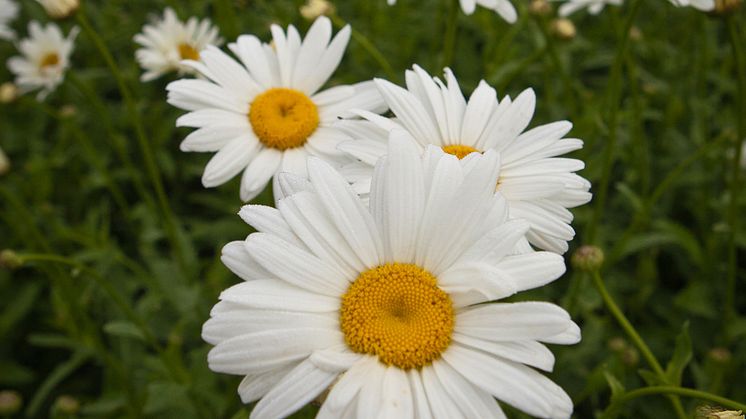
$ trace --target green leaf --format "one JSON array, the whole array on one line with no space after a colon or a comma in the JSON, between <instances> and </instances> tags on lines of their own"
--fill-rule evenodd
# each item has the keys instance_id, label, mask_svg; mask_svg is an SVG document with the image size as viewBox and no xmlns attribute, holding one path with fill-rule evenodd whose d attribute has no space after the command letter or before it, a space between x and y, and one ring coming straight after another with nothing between
<instances>
[{"instance_id":1,"label":"green leaf","mask_svg":"<svg viewBox=\"0 0 746 419\"><path fill-rule=\"evenodd\" d=\"M661 385L665 384L660 377L650 370L641 369L637 372L641 376L648 386L652 386Z\"/></svg>"},{"instance_id":2,"label":"green leaf","mask_svg":"<svg viewBox=\"0 0 746 419\"><path fill-rule=\"evenodd\" d=\"M103 329L106 333L111 335L126 338L133 338L141 341L145 341L145 337L138 327L133 324L129 322L123 321L117 321L115 322L110 322L105 325Z\"/></svg>"},{"instance_id":3,"label":"green leaf","mask_svg":"<svg viewBox=\"0 0 746 419\"><path fill-rule=\"evenodd\" d=\"M617 399L622 396L623 396L626 390L623 384L610 372L607 370L603 372L612 393L611 398L612 401Z\"/></svg>"},{"instance_id":4,"label":"green leaf","mask_svg":"<svg viewBox=\"0 0 746 419\"><path fill-rule=\"evenodd\" d=\"M688 321L683 324L681 333L677 337L674 353L666 368L666 375L668 384L675 385L680 385L683 372L686 367L692 358L692 350L691 341L688 330L689 326L689 322Z\"/></svg>"}]
</instances>

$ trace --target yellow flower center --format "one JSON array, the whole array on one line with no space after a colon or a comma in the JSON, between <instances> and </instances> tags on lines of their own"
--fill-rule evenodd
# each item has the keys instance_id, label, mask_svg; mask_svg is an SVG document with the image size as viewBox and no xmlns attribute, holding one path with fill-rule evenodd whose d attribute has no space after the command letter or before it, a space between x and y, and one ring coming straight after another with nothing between
<instances>
[{"instance_id":1,"label":"yellow flower center","mask_svg":"<svg viewBox=\"0 0 746 419\"><path fill-rule=\"evenodd\" d=\"M451 145L443 146L442 149L444 152L455 156L459 159L462 159L468 155L473 152L480 152L477 149L470 146L465 145L461 145L455 144L457 145Z\"/></svg>"},{"instance_id":2,"label":"yellow flower center","mask_svg":"<svg viewBox=\"0 0 746 419\"><path fill-rule=\"evenodd\" d=\"M257 96L251 104L249 114L249 119L254 132L258 138L266 147L284 150L302 146L313 133L319 125L319 114L316 106L307 95L297 90L284 88L272 88Z\"/></svg>"},{"instance_id":3,"label":"yellow flower center","mask_svg":"<svg viewBox=\"0 0 746 419\"><path fill-rule=\"evenodd\" d=\"M425 366L439 358L441 353L449 346L454 326L454 312L450 296L438 287L434 276L420 267L410 264L393 263L380 266L362 273L350 286L342 298L340 314L340 324L348 347L355 352L378 356L381 362L406 370Z\"/></svg>"},{"instance_id":4,"label":"yellow flower center","mask_svg":"<svg viewBox=\"0 0 746 419\"><path fill-rule=\"evenodd\" d=\"M183 60L194 60L196 61L200 59L200 55L199 51L192 46L186 43L181 43L178 47L180 58Z\"/></svg>"},{"instance_id":5,"label":"yellow flower center","mask_svg":"<svg viewBox=\"0 0 746 419\"><path fill-rule=\"evenodd\" d=\"M58 54L54 52L52 52L45 55L40 62L39 65L42 69L45 68L57 65L60 61L60 58Z\"/></svg>"}]
</instances>

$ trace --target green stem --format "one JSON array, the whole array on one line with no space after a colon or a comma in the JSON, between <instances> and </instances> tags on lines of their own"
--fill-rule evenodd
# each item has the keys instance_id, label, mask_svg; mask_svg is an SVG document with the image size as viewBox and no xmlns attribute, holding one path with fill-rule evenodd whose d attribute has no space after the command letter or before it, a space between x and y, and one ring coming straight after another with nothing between
<instances>
[{"instance_id":1,"label":"green stem","mask_svg":"<svg viewBox=\"0 0 746 419\"><path fill-rule=\"evenodd\" d=\"M173 247L174 255L182 268L186 270L187 262L179 238L176 220L168 202L159 170L152 150L149 141L146 136L140 116L134 98L127 85L124 77L120 71L110 51L100 36L92 26L81 8L76 14L77 20L83 30L91 39L106 63L117 82L118 87L127 107L128 116L135 130L140 150L144 160L148 176L156 193L158 203L165 221L166 232Z\"/></svg>"},{"instance_id":2,"label":"green stem","mask_svg":"<svg viewBox=\"0 0 746 419\"><path fill-rule=\"evenodd\" d=\"M442 69L449 66L452 62L455 45L458 23L459 4L457 0L446 0L446 6L448 9L448 14L444 33L443 48L442 47L443 54L440 68Z\"/></svg>"},{"instance_id":3,"label":"green stem","mask_svg":"<svg viewBox=\"0 0 746 419\"><path fill-rule=\"evenodd\" d=\"M386 58L365 35L353 28L352 27L351 34L352 38L363 47L374 60L375 60L390 79L395 80L397 75L393 68ZM337 15L329 16L334 24L338 27L343 27L347 25L347 22Z\"/></svg>"},{"instance_id":4,"label":"green stem","mask_svg":"<svg viewBox=\"0 0 746 419\"><path fill-rule=\"evenodd\" d=\"M607 290L598 270L592 272L591 277L596 288L608 309L646 361L660 379L666 380L666 375L664 370L650 349L631 323L629 321ZM687 416L677 396L671 396L669 398L679 418L686 419Z\"/></svg>"},{"instance_id":5,"label":"green stem","mask_svg":"<svg viewBox=\"0 0 746 419\"><path fill-rule=\"evenodd\" d=\"M631 9L623 26L611 71L607 105L609 110L608 121L609 137L604 150L603 159L602 174L595 200L594 211L587 232L586 243L592 244L596 242L597 229L605 208L615 155L617 136L618 115L620 106L622 85L622 71L629 39L629 33L643 0L636 0L632 2Z\"/></svg>"},{"instance_id":6,"label":"green stem","mask_svg":"<svg viewBox=\"0 0 746 419\"><path fill-rule=\"evenodd\" d=\"M746 404L740 403L708 392L692 389L673 386L652 386L631 391L624 394L612 402L606 410L608 412L619 408L626 403L637 398L645 396L662 394L671 395L676 395L704 400L714 403L727 408L746 411Z\"/></svg>"},{"instance_id":7,"label":"green stem","mask_svg":"<svg viewBox=\"0 0 746 419\"><path fill-rule=\"evenodd\" d=\"M740 163L742 156L742 145L746 135L746 65L743 55L743 47L741 43L741 39L735 19L731 15L727 22L729 35L738 78L738 94L736 118L738 122L738 137L734 144L733 159L731 169L730 192L730 199L727 216L728 217L729 233L727 248L728 259L727 278L725 296L725 314L724 319L727 324L736 316L735 302L737 267L738 266L736 240L739 219L738 204L739 191L741 186L739 177L741 170Z\"/></svg>"}]
</instances>

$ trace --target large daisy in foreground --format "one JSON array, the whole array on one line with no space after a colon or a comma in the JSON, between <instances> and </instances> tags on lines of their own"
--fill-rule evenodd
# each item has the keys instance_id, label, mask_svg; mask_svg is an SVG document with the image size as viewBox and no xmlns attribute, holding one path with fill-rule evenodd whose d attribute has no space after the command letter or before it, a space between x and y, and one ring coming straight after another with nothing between
<instances>
[{"instance_id":1,"label":"large daisy in foreground","mask_svg":"<svg viewBox=\"0 0 746 419\"><path fill-rule=\"evenodd\" d=\"M573 406L564 390L533 368L551 371L555 360L550 350L541 343L572 344L580 340L580 330L563 309L551 303L533 302L483 304L551 282L566 270L561 256L546 251L514 255L514 245L529 229L525 221L507 221L506 201L492 191L497 178L497 153L474 154L461 161L432 146L423 154L410 140L394 135L386 156L376 168L369 208L364 205L342 176L320 159L308 159L309 182L294 182L294 189L274 207L244 206L239 215L259 231L224 247L222 261L245 281L224 291L203 328L203 338L214 346L207 358L213 371L246 376L237 389L244 403L259 400L252 412L252 418L285 418L330 388L318 417L452 418L505 418L495 398L537 417L570 418Z\"/></svg>"},{"instance_id":2,"label":"large daisy in foreground","mask_svg":"<svg viewBox=\"0 0 746 419\"><path fill-rule=\"evenodd\" d=\"M483 7L494 11L500 15L503 19L509 23L515 23L517 19L517 14L514 7L509 0L459 0L461 8L466 15L470 15L474 13L477 5L479 5ZM388 4L392 5L396 4L397 0L387 0Z\"/></svg>"},{"instance_id":3,"label":"large daisy in foreground","mask_svg":"<svg viewBox=\"0 0 746 419\"><path fill-rule=\"evenodd\" d=\"M500 177L494 187L507 199L510 217L527 220L531 227L527 235L528 242L542 249L564 254L568 248L567 242L575 236L570 224L574 216L568 209L588 202L591 198L589 182L573 172L584 169L584 163L580 160L556 157L582 147L583 141L562 137L571 130L572 124L566 121L555 122L525 131L534 113L536 95L529 88L512 101L509 96L498 102L495 90L482 80L467 103L453 74L446 68L446 83L430 76L416 65L413 70L406 73L407 90L383 80L375 80L397 120L361 112L367 121L341 121L338 126L351 134L356 140L341 144L339 148L359 159L359 163L345 167L344 171L358 192L364 195L369 191L373 164L386 153L386 145L391 130L404 129L423 149L432 144L460 158L490 150L498 151L500 156L495 165ZM523 239L522 250L531 250L527 242Z\"/></svg>"},{"instance_id":4,"label":"large daisy in foreground","mask_svg":"<svg viewBox=\"0 0 746 419\"><path fill-rule=\"evenodd\" d=\"M69 57L74 47L74 41L79 31L77 27L73 28L65 38L58 26L50 23L45 27L33 20L28 27L29 37L21 40L18 47L23 56L12 57L7 61L8 69L16 75L15 82L23 93L37 89L41 89L37 97L42 100L64 80L64 75L69 65Z\"/></svg>"},{"instance_id":5,"label":"large daisy in foreground","mask_svg":"<svg viewBox=\"0 0 746 419\"><path fill-rule=\"evenodd\" d=\"M209 80L179 80L168 85L168 103L191 112L177 119L177 125L198 128L180 144L183 151L218 151L206 166L202 180L205 187L220 186L243 170L240 193L244 201L250 200L263 190L269 180L280 171L306 175L306 159L311 154L340 165L347 159L336 147L340 142L348 139L344 132L331 126L339 117L348 116L350 108L360 108L378 112L385 110L385 106L372 81L338 86L319 92L341 61L350 36L350 29L347 25L332 39L332 26L329 18L321 17L314 22L303 41L295 28L290 26L286 34L276 25L272 25L273 45L263 44L253 35L242 35L229 48L240 60L241 64L218 49L211 47L201 53L201 61L188 63Z\"/></svg>"},{"instance_id":6,"label":"large daisy in foreground","mask_svg":"<svg viewBox=\"0 0 746 419\"><path fill-rule=\"evenodd\" d=\"M137 61L145 71L141 77L141 81L151 81L171 71L182 73L194 72L193 68L182 63L183 60L199 60L201 52L209 45L218 45L222 43L217 30L208 19L200 20L192 16L186 23L179 20L175 12L170 8L166 8L163 17L152 24L145 25L140 33L134 37L135 42L142 46L135 54Z\"/></svg>"}]
</instances>

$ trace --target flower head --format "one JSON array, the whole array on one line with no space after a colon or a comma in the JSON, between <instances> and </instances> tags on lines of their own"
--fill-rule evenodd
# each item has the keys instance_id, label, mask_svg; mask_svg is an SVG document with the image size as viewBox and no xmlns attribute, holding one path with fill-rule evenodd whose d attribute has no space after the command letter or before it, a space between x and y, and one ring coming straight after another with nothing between
<instances>
[{"instance_id":1,"label":"flower head","mask_svg":"<svg viewBox=\"0 0 746 419\"><path fill-rule=\"evenodd\" d=\"M621 5L624 0L553 0L556 1L564 1L564 3L560 6L558 11L559 15L565 17L570 15L581 9L587 9L590 14L595 15L599 14L603 10L606 5Z\"/></svg>"},{"instance_id":2,"label":"flower head","mask_svg":"<svg viewBox=\"0 0 746 419\"><path fill-rule=\"evenodd\" d=\"M375 80L396 118L390 119L361 112L367 121L341 121L338 125L356 139L340 145L340 149L357 158L360 162L344 167L344 171L359 193L366 195L371 188L370 175L377 160L386 153L386 144L391 130L404 129L423 149L432 144L460 158L494 149L501 156L496 163L500 176L494 188L507 199L511 218L526 219L531 227L527 235L528 242L542 249L563 253L568 249L567 242L574 237L574 231L570 226L573 216L568 209L590 201L590 183L573 172L584 169L584 163L579 160L557 157L582 147L582 140L562 138L573 126L565 120L536 127L525 132L535 109L535 94L530 88L513 100L508 96L498 102L495 90L482 80L467 102L454 75L446 68L445 82L428 74L416 65L413 70L406 73L407 90L384 80ZM525 242L524 250L531 250Z\"/></svg>"},{"instance_id":3,"label":"flower head","mask_svg":"<svg viewBox=\"0 0 746 419\"><path fill-rule=\"evenodd\" d=\"M60 19L68 17L78 9L79 5L79 0L37 0L37 2L41 4L49 16L55 19Z\"/></svg>"},{"instance_id":4,"label":"flower head","mask_svg":"<svg viewBox=\"0 0 746 419\"><path fill-rule=\"evenodd\" d=\"M10 40L15 39L15 33L9 26L12 21L17 17L19 9L17 4L12 0L0 0L0 39Z\"/></svg>"},{"instance_id":5,"label":"flower head","mask_svg":"<svg viewBox=\"0 0 746 419\"><path fill-rule=\"evenodd\" d=\"M25 92L41 88L38 98L42 99L51 92L63 81L65 72L69 65L69 57L74 47L74 41L78 33L78 27L73 28L65 38L57 25L51 23L44 27L35 20L28 24L29 37L20 41L19 49L23 56L11 57L7 63L9 70L16 75L15 82L21 92Z\"/></svg>"},{"instance_id":6,"label":"flower head","mask_svg":"<svg viewBox=\"0 0 746 419\"><path fill-rule=\"evenodd\" d=\"M380 412L381 417L425 418L436 412L444 417L504 417L494 398L538 417L570 418L572 403L565 391L533 368L551 371L555 360L543 343L572 344L580 340L580 331L564 310L552 304L537 302L482 304L549 283L565 272L562 256L546 252L514 254L514 246L529 228L524 221L508 221L506 202L492 192L497 176L497 152L476 153L462 160L430 146L424 155L402 132L393 134L386 157L376 166L369 209L334 168L318 159L308 159L309 181L283 175L279 180L286 192L276 208L249 205L240 210L241 217L260 231L223 248L222 262L246 281L224 291L203 328L203 338L214 346L207 359L214 371L246 376L237 390L245 404L259 400L252 412L252 418L286 417L331 387L318 417L346 417Z\"/></svg>"},{"instance_id":7,"label":"flower head","mask_svg":"<svg viewBox=\"0 0 746 419\"><path fill-rule=\"evenodd\" d=\"M303 17L308 20L313 20L323 15L329 15L335 13L335 7L330 1L326 0L309 0L300 8L300 12Z\"/></svg>"},{"instance_id":8,"label":"flower head","mask_svg":"<svg viewBox=\"0 0 746 419\"><path fill-rule=\"evenodd\" d=\"M517 19L517 13L514 7L509 0L460 0L460 4L463 11L467 15L473 14L477 5L481 6L494 11L500 15L503 19L509 23L515 23ZM387 0L389 5L395 5L397 0Z\"/></svg>"},{"instance_id":9,"label":"flower head","mask_svg":"<svg viewBox=\"0 0 746 419\"><path fill-rule=\"evenodd\" d=\"M213 46L201 54L200 61L188 63L209 80L179 80L168 85L170 104L191 112L179 118L176 125L198 128L180 144L183 151L218 151L206 166L202 180L205 187L216 187L243 171L240 195L244 201L250 200L263 190L270 179L281 170L305 176L307 155L315 155L340 165L349 159L335 147L341 142L350 139L332 124L340 117L350 116L349 109L360 108L375 111L385 111L382 99L372 82L336 86L327 90L319 91L340 63L350 36L350 26L345 27L332 39L332 22L326 17L320 17L314 22L303 41L293 25L285 32L278 26L272 25L273 45L264 44L252 35L243 35L228 47L239 59L240 63Z\"/></svg>"},{"instance_id":10,"label":"flower head","mask_svg":"<svg viewBox=\"0 0 746 419\"><path fill-rule=\"evenodd\" d=\"M163 17L152 24L145 25L141 33L134 37L135 42L142 46L135 54L137 60L145 72L141 77L142 82L153 80L168 72L190 73L194 72L193 68L183 64L182 60L199 60L201 52L209 45L218 45L223 43L218 34L218 29L207 19L202 20L192 17L185 23L179 20L172 8L166 8Z\"/></svg>"},{"instance_id":11,"label":"flower head","mask_svg":"<svg viewBox=\"0 0 746 419\"><path fill-rule=\"evenodd\" d=\"M715 0L669 0L673 5L680 7L685 7L690 6L699 10L704 11L710 11L714 10L715 6Z\"/></svg>"}]
</instances>

